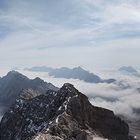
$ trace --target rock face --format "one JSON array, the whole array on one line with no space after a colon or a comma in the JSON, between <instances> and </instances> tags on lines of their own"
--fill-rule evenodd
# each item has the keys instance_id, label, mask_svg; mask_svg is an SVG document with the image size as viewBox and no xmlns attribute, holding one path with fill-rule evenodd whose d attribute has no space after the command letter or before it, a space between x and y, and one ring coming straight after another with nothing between
<instances>
[{"instance_id":1,"label":"rock face","mask_svg":"<svg viewBox=\"0 0 140 140\"><path fill-rule=\"evenodd\" d=\"M138 140L140 140L140 118L139 120L129 121L128 122L130 129L130 134L132 135L136 135L135 138L136 136Z\"/></svg>"},{"instance_id":2,"label":"rock face","mask_svg":"<svg viewBox=\"0 0 140 140\"><path fill-rule=\"evenodd\" d=\"M38 67L26 68L25 70L41 72L49 72L47 73L51 76L53 76L57 78L63 78L70 79L70 78L82 80L86 82L93 83L111 83L117 81L114 79L105 79L107 80L102 79L98 76L94 74L89 72L90 71L84 70L84 69L80 67L76 67L72 69L65 67L55 69L53 68L42 66L44 67Z\"/></svg>"},{"instance_id":3,"label":"rock face","mask_svg":"<svg viewBox=\"0 0 140 140\"><path fill-rule=\"evenodd\" d=\"M2 119L0 126L0 132L1 140L93 140L97 136L111 140L128 140L130 139L128 135L129 131L128 125L123 121L120 118L116 117L112 111L97 107L91 105L86 96L73 87L73 85L66 83L68 84L64 84L62 88L56 92L52 91L48 91L46 95L41 95L34 98L29 99L21 98L17 100L14 106L12 106Z\"/></svg>"},{"instance_id":4,"label":"rock face","mask_svg":"<svg viewBox=\"0 0 140 140\"><path fill-rule=\"evenodd\" d=\"M8 74L0 79L0 104L2 104L6 106L10 106L13 102L14 103L16 98L20 96L21 93L23 93L23 90L26 90L30 89L34 91L34 92L31 93L36 93L37 95L41 94L45 94L47 90L58 90L58 88L57 88L50 83L45 82L39 78L36 78L32 80L21 74L15 71L10 71Z\"/></svg>"}]
</instances>

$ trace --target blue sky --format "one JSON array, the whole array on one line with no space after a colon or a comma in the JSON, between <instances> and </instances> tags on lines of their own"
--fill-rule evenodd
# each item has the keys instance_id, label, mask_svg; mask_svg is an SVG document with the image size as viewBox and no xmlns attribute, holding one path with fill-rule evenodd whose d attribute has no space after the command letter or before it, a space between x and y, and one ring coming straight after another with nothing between
<instances>
[{"instance_id":1,"label":"blue sky","mask_svg":"<svg viewBox=\"0 0 140 140\"><path fill-rule=\"evenodd\" d=\"M140 58L139 54L140 50L140 1L138 0L67 0L0 0L0 67L24 67L42 65L46 65L56 67L67 66L71 67L79 65L91 69L95 67L104 68L116 68L125 65L131 65L140 68L140 65L138 61Z\"/></svg>"}]
</instances>

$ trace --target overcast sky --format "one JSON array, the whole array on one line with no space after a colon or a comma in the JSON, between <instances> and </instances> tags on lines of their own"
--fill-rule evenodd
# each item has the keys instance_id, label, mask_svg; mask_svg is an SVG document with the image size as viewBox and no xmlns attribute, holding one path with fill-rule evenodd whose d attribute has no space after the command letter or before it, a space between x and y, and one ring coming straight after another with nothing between
<instances>
[{"instance_id":1,"label":"overcast sky","mask_svg":"<svg viewBox=\"0 0 140 140\"><path fill-rule=\"evenodd\" d=\"M95 67L104 68L116 68L125 65L131 65L140 68L140 29L140 0L0 0L0 67L20 67L39 66L44 65L56 67L67 66L71 67L79 65L91 69Z\"/></svg>"}]
</instances>

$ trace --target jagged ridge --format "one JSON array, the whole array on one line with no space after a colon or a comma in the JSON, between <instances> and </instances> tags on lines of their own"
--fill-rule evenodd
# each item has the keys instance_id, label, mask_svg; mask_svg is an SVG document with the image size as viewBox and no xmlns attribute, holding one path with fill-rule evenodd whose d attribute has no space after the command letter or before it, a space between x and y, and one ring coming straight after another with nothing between
<instances>
[{"instance_id":1,"label":"jagged ridge","mask_svg":"<svg viewBox=\"0 0 140 140\"><path fill-rule=\"evenodd\" d=\"M55 86L50 83L48 83L39 78L36 78L32 80L16 71L10 71L8 74L0 79L0 104L2 104L6 106L9 106L16 101L14 100L19 97L23 90L26 90L30 89L34 91L37 95L41 94L45 94L47 90L51 90L49 89L55 90L59 90Z\"/></svg>"},{"instance_id":2,"label":"jagged ridge","mask_svg":"<svg viewBox=\"0 0 140 140\"><path fill-rule=\"evenodd\" d=\"M42 140L44 139L49 140L79 140L92 140L94 135L98 135L111 140L130 140L128 135L129 129L127 124L119 118L115 116L113 112L106 109L101 108L92 106L85 95L81 93L70 84L66 83L60 90L56 92L52 91L48 91L46 95L41 95L37 97L30 99L25 99L21 98L17 100L15 105L5 114L3 118L0 126L1 140Z\"/></svg>"}]
</instances>

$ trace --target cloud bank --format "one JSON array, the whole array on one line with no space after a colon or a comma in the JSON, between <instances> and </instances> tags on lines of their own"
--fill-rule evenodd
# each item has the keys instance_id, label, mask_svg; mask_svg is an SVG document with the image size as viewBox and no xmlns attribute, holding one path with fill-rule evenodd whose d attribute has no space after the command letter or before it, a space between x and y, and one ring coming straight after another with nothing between
<instances>
[{"instance_id":1,"label":"cloud bank","mask_svg":"<svg viewBox=\"0 0 140 140\"><path fill-rule=\"evenodd\" d=\"M140 110L140 94L137 90L138 86L139 88L140 79L134 77L121 75L120 73L116 73L116 78L118 77L117 81L115 84L108 84L104 83L96 84L87 83L83 81L72 79L66 79L50 77L47 73L39 72L19 71L22 73L30 77L31 78L39 77L45 80L45 81L53 83L56 86L61 87L63 84L68 82L73 84L77 89L88 96L90 101L93 105L98 106L109 109L114 111L115 114L123 116L129 119L139 119L139 115L140 115L136 110ZM104 73L103 75L108 75ZM109 72L107 72L108 74L109 76ZM115 71L114 74L115 76ZM119 78L118 75L120 76Z\"/></svg>"}]
</instances>

